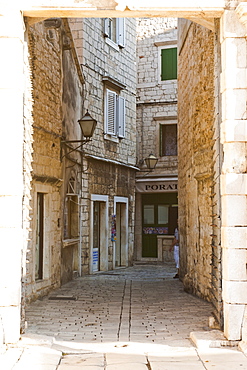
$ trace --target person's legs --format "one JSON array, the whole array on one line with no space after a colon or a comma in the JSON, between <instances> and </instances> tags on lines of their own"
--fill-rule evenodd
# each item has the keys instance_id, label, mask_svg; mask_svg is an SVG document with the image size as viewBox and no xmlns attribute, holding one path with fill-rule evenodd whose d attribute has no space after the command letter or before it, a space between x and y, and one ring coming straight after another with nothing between
<instances>
[{"instance_id":1,"label":"person's legs","mask_svg":"<svg viewBox=\"0 0 247 370\"><path fill-rule=\"evenodd\" d=\"M173 277L175 278L179 278L179 246L175 245L174 248L174 258L177 270L177 274Z\"/></svg>"}]
</instances>

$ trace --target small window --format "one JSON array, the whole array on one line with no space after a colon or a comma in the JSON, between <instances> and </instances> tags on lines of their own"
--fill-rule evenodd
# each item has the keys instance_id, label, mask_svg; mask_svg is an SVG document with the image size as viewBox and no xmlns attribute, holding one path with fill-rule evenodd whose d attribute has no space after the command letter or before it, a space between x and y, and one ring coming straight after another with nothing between
<instances>
[{"instance_id":1,"label":"small window","mask_svg":"<svg viewBox=\"0 0 247 370\"><path fill-rule=\"evenodd\" d=\"M144 205L144 224L154 224L154 205Z\"/></svg>"},{"instance_id":2,"label":"small window","mask_svg":"<svg viewBox=\"0 0 247 370\"><path fill-rule=\"evenodd\" d=\"M167 205L158 205L158 223L159 225L164 224L168 224L168 218L169 210L169 206Z\"/></svg>"},{"instance_id":3,"label":"small window","mask_svg":"<svg viewBox=\"0 0 247 370\"><path fill-rule=\"evenodd\" d=\"M115 136L120 138L124 138L125 136L125 99L112 90L106 89L105 106L105 133L108 135Z\"/></svg>"},{"instance_id":4,"label":"small window","mask_svg":"<svg viewBox=\"0 0 247 370\"><path fill-rule=\"evenodd\" d=\"M104 36L109 40L120 47L120 48L124 48L125 46L125 19L123 18L106 18L104 21Z\"/></svg>"},{"instance_id":5,"label":"small window","mask_svg":"<svg viewBox=\"0 0 247 370\"><path fill-rule=\"evenodd\" d=\"M160 156L177 156L177 124L163 124L161 125L160 126Z\"/></svg>"},{"instance_id":6,"label":"small window","mask_svg":"<svg viewBox=\"0 0 247 370\"><path fill-rule=\"evenodd\" d=\"M76 193L76 182L74 177L70 177L67 189L67 193L65 197L64 212L64 239L70 239L77 238L79 233L79 211L78 196Z\"/></svg>"},{"instance_id":7,"label":"small window","mask_svg":"<svg viewBox=\"0 0 247 370\"><path fill-rule=\"evenodd\" d=\"M45 230L44 226L45 212L45 194L41 193L37 193L37 199L36 220L36 234L35 255L35 280L43 279L43 272L44 274L43 268L44 262L43 264L44 258L44 238Z\"/></svg>"},{"instance_id":8,"label":"small window","mask_svg":"<svg viewBox=\"0 0 247 370\"><path fill-rule=\"evenodd\" d=\"M161 80L163 81L168 80L177 79L177 48L167 48L161 50Z\"/></svg>"}]
</instances>

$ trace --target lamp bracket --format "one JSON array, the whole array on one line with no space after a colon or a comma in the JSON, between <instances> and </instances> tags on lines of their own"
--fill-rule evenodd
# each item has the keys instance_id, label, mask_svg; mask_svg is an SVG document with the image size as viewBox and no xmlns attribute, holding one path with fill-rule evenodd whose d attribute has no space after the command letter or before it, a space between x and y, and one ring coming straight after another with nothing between
<instances>
[{"instance_id":1,"label":"lamp bracket","mask_svg":"<svg viewBox=\"0 0 247 370\"><path fill-rule=\"evenodd\" d=\"M90 139L85 139L83 140L64 140L60 142L67 144L65 143L82 143L82 145L92 140Z\"/></svg>"}]
</instances>

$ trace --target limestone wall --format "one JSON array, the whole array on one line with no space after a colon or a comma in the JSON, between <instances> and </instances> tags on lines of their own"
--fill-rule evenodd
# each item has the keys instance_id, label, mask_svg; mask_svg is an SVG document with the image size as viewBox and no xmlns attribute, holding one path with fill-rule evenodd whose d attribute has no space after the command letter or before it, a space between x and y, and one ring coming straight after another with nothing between
<instances>
[{"instance_id":1,"label":"limestone wall","mask_svg":"<svg viewBox=\"0 0 247 370\"><path fill-rule=\"evenodd\" d=\"M82 274L89 274L92 265L91 254L92 248L91 241L92 235L91 214L91 193L109 197L108 210L108 216L106 221L108 230L111 230L111 217L114 212L114 197L126 197L128 201L128 263L132 262L133 258L134 220L134 185L135 171L132 167L136 164L136 69L135 46L136 41L135 32L135 19L125 19L125 48L114 47L108 44L104 35L104 18L90 18L88 19L70 19L69 23L85 82L83 89L84 99L82 109L85 114L87 108L94 119L98 121L92 141L84 146L83 167L81 190L81 233L82 237L81 266ZM109 77L125 86L120 93L126 100L126 136L122 139L106 137L104 130L104 118L105 86L103 82L103 77ZM104 257L105 268L110 269L114 268L113 255L114 244L111 240L110 231L107 236L108 257Z\"/></svg>"},{"instance_id":2,"label":"limestone wall","mask_svg":"<svg viewBox=\"0 0 247 370\"><path fill-rule=\"evenodd\" d=\"M62 133L62 115L61 98L62 84L61 51L60 46L61 42L60 29L55 27L47 27L41 22L30 28L28 33L29 41L29 51L33 90L32 92L33 102L33 161L31 203L31 228L29 249L27 253L26 292L26 299L30 300L46 293L52 288L60 285L61 241L61 228L58 221L61 220L61 204L60 195L61 177L60 144ZM42 281L35 279L35 261L37 233L37 193L45 193L45 222L44 227L45 231L44 244L44 273Z\"/></svg>"},{"instance_id":3,"label":"limestone wall","mask_svg":"<svg viewBox=\"0 0 247 370\"><path fill-rule=\"evenodd\" d=\"M142 160L152 153L160 158L159 147L159 129L160 123L164 123L164 119L177 119L177 80L161 81L161 68L160 64L161 54L161 48L168 45L177 45L177 20L174 18L141 18L137 20L137 63L138 67L137 84L137 140L138 164L142 165ZM158 162L155 173L177 173L177 158L171 157L161 157Z\"/></svg>"},{"instance_id":4,"label":"limestone wall","mask_svg":"<svg viewBox=\"0 0 247 370\"><path fill-rule=\"evenodd\" d=\"M70 19L69 21L82 69L85 77L84 94L84 112L88 109L90 113L98 122L92 143L86 146L85 151L96 156L105 157L135 166L136 160L136 144L135 146L136 134L135 128L136 122L136 108L135 104L136 80L136 69L135 46L136 40L135 19L125 19L125 47L116 49L107 43L104 34L104 18L90 18L86 19ZM117 143L111 140L106 140L104 134L104 88L103 77L108 76L122 83L125 87L122 89L121 94L126 100L126 133L125 138L117 141Z\"/></svg>"},{"instance_id":5,"label":"limestone wall","mask_svg":"<svg viewBox=\"0 0 247 370\"><path fill-rule=\"evenodd\" d=\"M187 25L186 32L180 32L184 36L179 48L178 77L179 90L178 97L179 104L178 117L179 121L178 132L179 163L178 167L179 179L179 207L180 249L181 266L180 271L186 289L206 299L211 301L211 290L212 233L213 178L214 174L213 161L214 107L214 34L205 28L194 23Z\"/></svg>"}]
</instances>

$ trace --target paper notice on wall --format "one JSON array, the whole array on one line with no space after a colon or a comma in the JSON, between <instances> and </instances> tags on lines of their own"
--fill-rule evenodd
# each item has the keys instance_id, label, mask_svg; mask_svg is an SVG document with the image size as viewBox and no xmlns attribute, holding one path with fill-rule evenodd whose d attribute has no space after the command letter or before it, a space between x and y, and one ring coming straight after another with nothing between
<instances>
[{"instance_id":1,"label":"paper notice on wall","mask_svg":"<svg viewBox=\"0 0 247 370\"><path fill-rule=\"evenodd\" d=\"M93 248L93 272L94 272L99 270L98 266L99 262L99 257L98 248Z\"/></svg>"}]
</instances>

